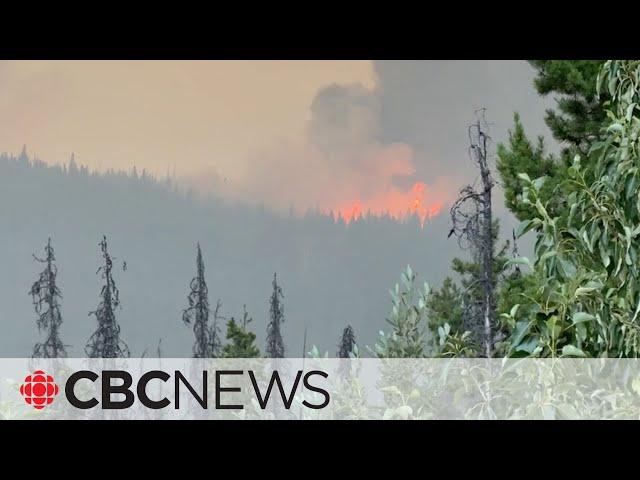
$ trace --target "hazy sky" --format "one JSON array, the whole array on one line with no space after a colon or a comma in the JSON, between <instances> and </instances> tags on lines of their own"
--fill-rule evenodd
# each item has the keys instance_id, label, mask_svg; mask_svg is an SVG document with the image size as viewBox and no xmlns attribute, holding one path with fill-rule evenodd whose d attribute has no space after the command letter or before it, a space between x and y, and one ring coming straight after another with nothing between
<instances>
[{"instance_id":1,"label":"hazy sky","mask_svg":"<svg viewBox=\"0 0 640 480\"><path fill-rule=\"evenodd\" d=\"M373 70L370 62L318 61L304 62L270 61L0 61L0 108L3 120L0 138L3 150L18 151L27 143L29 150L50 162L66 162L72 150L79 161L94 167L130 168L132 163L161 173L175 164L181 172L193 172L202 167L215 168L234 176L245 171L245 154L269 146L276 140L300 137L310 116L309 104L320 87L332 82L373 84Z\"/></svg>"},{"instance_id":2,"label":"hazy sky","mask_svg":"<svg viewBox=\"0 0 640 480\"><path fill-rule=\"evenodd\" d=\"M478 107L488 107L488 119L495 124L493 135L496 141L504 140L515 110L521 111L525 125L535 134L546 133L542 119L546 102L539 98L531 85L533 70L523 61L423 61L417 62L315 61L0 61L0 151L18 153L25 143L29 152L50 163L64 163L74 151L78 162L94 168L130 169L134 165L162 175L175 168L179 178L203 191L215 190L223 195L284 210L291 206L299 210L316 207L343 211L413 208L424 214L449 202L462 181L473 181L467 154L466 128Z\"/></svg>"}]
</instances>

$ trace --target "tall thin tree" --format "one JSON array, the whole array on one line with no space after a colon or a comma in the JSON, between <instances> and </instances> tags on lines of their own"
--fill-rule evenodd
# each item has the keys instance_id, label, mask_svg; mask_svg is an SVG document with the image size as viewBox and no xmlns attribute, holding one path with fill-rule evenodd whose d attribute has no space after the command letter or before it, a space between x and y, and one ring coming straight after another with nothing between
<instances>
[{"instance_id":1,"label":"tall thin tree","mask_svg":"<svg viewBox=\"0 0 640 480\"><path fill-rule=\"evenodd\" d=\"M220 327L220 323L225 321L226 319L222 314L222 303L220 299L218 299L214 310L213 317L213 321L211 326L209 335L211 344L211 352L213 357L220 357L222 354L223 345L222 344L222 335Z\"/></svg>"},{"instance_id":2,"label":"tall thin tree","mask_svg":"<svg viewBox=\"0 0 640 480\"><path fill-rule=\"evenodd\" d=\"M200 245L198 242L197 249L196 268L197 266L196 276L190 281L190 292L187 298L189 307L183 311L182 319L185 324L192 325L195 337L195 342L193 348L193 358L213 358L216 354L215 350L219 348L219 342L217 339L217 322L214 321L213 329L209 327L209 318L210 310L208 296L208 289L205 278L205 268ZM217 321L221 304L218 302L214 315Z\"/></svg>"},{"instance_id":3,"label":"tall thin tree","mask_svg":"<svg viewBox=\"0 0 640 480\"><path fill-rule=\"evenodd\" d=\"M29 293L32 298L37 317L37 324L39 332L45 332L46 338L44 342L35 344L32 357L45 358L67 357L65 347L59 336L59 331L62 320L60 305L62 294L56 283L57 270L54 251L49 237L45 250L45 258L39 258L34 253L33 257L37 262L45 264L45 268L31 287Z\"/></svg>"},{"instance_id":4,"label":"tall thin tree","mask_svg":"<svg viewBox=\"0 0 640 480\"><path fill-rule=\"evenodd\" d=\"M113 265L113 258L109 255L106 235L99 244L104 263L96 272L105 281L100 293L100 301L96 310L88 313L95 316L99 327L90 338L85 348L85 352L89 358L118 358L130 356L128 346L120 337L120 327L117 322L115 312L120 305L119 292L112 275Z\"/></svg>"},{"instance_id":5,"label":"tall thin tree","mask_svg":"<svg viewBox=\"0 0 640 480\"><path fill-rule=\"evenodd\" d=\"M270 320L267 329L267 335L265 352L267 357L272 358L284 358L285 349L281 331L281 325L284 321L284 309L282 288L278 285L276 273L274 273L272 284L273 289L270 299Z\"/></svg>"},{"instance_id":6,"label":"tall thin tree","mask_svg":"<svg viewBox=\"0 0 640 480\"><path fill-rule=\"evenodd\" d=\"M342 335L337 354L337 358L350 358L350 354L354 351L354 347L356 346L356 342L355 335L353 329L349 324L344 329Z\"/></svg>"},{"instance_id":7,"label":"tall thin tree","mask_svg":"<svg viewBox=\"0 0 640 480\"><path fill-rule=\"evenodd\" d=\"M485 357L490 358L493 350L494 310L494 277L493 272L494 250L494 227L492 213L492 190L494 185L488 160L488 147L489 137L486 132L486 122L484 118L484 108L480 116L474 124L469 127L470 153L472 159L479 171L481 183L480 190L471 185L467 185L461 190L459 198L454 203L451 209L451 214L453 226L449 235L455 234L460 242L466 242L466 248L470 249L472 258L479 265L480 271L479 279L481 294L481 298L472 300L471 307L477 313L482 326L484 350Z\"/></svg>"}]
</instances>

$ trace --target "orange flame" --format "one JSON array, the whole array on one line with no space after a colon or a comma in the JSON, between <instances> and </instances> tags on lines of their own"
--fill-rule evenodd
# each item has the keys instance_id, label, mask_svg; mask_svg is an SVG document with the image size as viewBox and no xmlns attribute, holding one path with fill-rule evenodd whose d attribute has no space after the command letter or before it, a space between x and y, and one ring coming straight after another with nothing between
<instances>
[{"instance_id":1,"label":"orange flame","mask_svg":"<svg viewBox=\"0 0 640 480\"><path fill-rule=\"evenodd\" d=\"M365 214L369 214L375 217L380 217L386 215L397 220L403 220L415 214L420 221L422 227L428 219L440 214L445 202L427 198L427 185L422 182L416 182L409 191L405 192L396 188L367 200L366 202L356 201L346 205L337 206L332 211L335 220L342 219L347 225Z\"/></svg>"}]
</instances>

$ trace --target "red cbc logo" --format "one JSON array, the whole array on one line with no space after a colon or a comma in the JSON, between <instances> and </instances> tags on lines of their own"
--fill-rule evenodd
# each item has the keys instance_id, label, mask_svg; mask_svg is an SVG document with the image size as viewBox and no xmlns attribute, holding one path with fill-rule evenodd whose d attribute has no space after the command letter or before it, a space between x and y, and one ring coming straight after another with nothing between
<instances>
[{"instance_id":1,"label":"red cbc logo","mask_svg":"<svg viewBox=\"0 0 640 480\"><path fill-rule=\"evenodd\" d=\"M20 392L26 403L39 410L52 403L54 399L59 392L59 387L54 381L53 377L40 370L36 370L33 374L25 376L24 382L20 387Z\"/></svg>"}]
</instances>

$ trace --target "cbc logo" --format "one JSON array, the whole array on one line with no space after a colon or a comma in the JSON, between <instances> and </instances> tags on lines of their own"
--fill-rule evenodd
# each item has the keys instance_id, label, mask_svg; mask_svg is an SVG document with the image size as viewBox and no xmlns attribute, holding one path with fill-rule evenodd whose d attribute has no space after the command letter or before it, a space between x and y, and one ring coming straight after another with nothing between
<instances>
[{"instance_id":1,"label":"cbc logo","mask_svg":"<svg viewBox=\"0 0 640 480\"><path fill-rule=\"evenodd\" d=\"M33 374L25 376L24 382L20 387L20 392L27 404L31 405L36 409L40 410L52 403L59 392L59 387L54 381L53 377L40 370L36 370Z\"/></svg>"}]
</instances>

